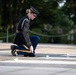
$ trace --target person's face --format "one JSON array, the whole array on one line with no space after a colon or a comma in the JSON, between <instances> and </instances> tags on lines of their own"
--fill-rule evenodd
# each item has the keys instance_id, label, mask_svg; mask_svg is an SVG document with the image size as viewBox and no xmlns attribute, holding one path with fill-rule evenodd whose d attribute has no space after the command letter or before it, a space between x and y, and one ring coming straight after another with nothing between
<instances>
[{"instance_id":1,"label":"person's face","mask_svg":"<svg viewBox=\"0 0 76 75\"><path fill-rule=\"evenodd\" d=\"M36 18L36 14L35 13L31 13L31 15L30 19L33 20Z\"/></svg>"}]
</instances>

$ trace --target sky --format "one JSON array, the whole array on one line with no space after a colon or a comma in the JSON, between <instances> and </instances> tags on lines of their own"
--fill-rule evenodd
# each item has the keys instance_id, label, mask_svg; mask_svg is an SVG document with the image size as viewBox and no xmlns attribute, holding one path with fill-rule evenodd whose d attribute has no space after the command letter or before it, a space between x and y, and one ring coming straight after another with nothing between
<instances>
[{"instance_id":1,"label":"sky","mask_svg":"<svg viewBox=\"0 0 76 75\"><path fill-rule=\"evenodd\" d=\"M66 1L67 0L65 0L61 3L59 3L59 7L65 6L64 5Z\"/></svg>"}]
</instances>

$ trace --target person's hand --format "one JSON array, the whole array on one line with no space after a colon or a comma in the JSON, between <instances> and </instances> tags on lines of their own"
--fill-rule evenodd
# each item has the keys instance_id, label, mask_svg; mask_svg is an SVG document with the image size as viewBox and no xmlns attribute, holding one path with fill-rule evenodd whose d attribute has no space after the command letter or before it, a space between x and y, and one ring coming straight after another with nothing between
<instances>
[{"instance_id":1,"label":"person's hand","mask_svg":"<svg viewBox=\"0 0 76 75\"><path fill-rule=\"evenodd\" d=\"M33 52L33 46L30 46L30 50L32 54Z\"/></svg>"}]
</instances>

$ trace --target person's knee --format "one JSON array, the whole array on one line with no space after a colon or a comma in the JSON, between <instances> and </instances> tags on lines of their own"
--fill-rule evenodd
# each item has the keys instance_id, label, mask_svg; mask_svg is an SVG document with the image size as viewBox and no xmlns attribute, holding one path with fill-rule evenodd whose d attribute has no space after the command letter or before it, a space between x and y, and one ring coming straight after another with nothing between
<instances>
[{"instance_id":1,"label":"person's knee","mask_svg":"<svg viewBox=\"0 0 76 75\"><path fill-rule=\"evenodd\" d=\"M38 36L36 36L37 41L40 41L40 37Z\"/></svg>"}]
</instances>

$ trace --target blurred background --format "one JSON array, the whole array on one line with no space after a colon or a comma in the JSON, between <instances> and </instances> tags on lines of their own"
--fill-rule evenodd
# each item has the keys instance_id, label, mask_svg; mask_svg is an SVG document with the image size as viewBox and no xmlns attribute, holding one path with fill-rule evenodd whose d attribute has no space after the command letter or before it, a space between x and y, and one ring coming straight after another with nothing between
<instances>
[{"instance_id":1,"label":"blurred background","mask_svg":"<svg viewBox=\"0 0 76 75\"><path fill-rule=\"evenodd\" d=\"M13 37L14 39L17 24L20 18L21 18L26 15L26 9L30 8L30 6L32 6L36 8L40 13L37 18L33 21L31 21L30 25L30 29L29 31L30 35L36 35L40 36L40 43L50 43L57 44L55 43L60 44L76 44L76 0L0 0L0 43L7 42L7 43L9 42L13 42Z\"/></svg>"}]
</instances>

